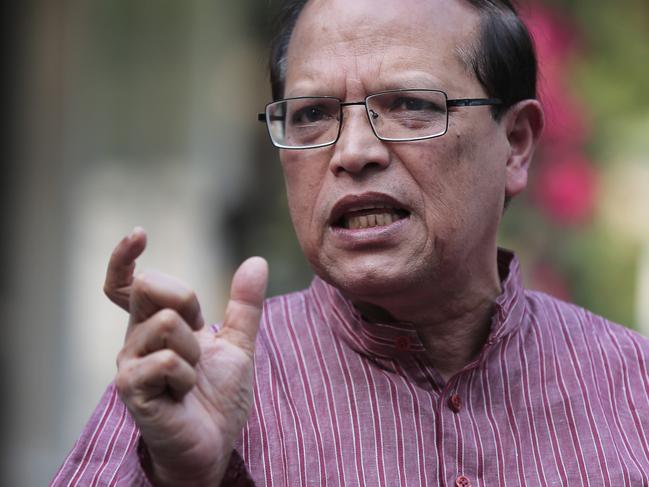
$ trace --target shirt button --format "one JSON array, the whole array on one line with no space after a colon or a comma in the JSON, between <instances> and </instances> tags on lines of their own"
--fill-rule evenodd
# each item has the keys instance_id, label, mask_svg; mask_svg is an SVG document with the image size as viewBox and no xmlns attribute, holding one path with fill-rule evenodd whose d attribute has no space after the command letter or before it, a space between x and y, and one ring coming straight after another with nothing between
<instances>
[{"instance_id":1,"label":"shirt button","mask_svg":"<svg viewBox=\"0 0 649 487\"><path fill-rule=\"evenodd\" d=\"M455 483L457 487L471 487L471 483L469 479L465 476L463 475L459 475L461 476L458 476Z\"/></svg>"},{"instance_id":2,"label":"shirt button","mask_svg":"<svg viewBox=\"0 0 649 487\"><path fill-rule=\"evenodd\" d=\"M411 346L411 342L410 337L406 336L400 336L395 339L395 346L398 351L402 352L406 352L410 350Z\"/></svg>"},{"instance_id":3,"label":"shirt button","mask_svg":"<svg viewBox=\"0 0 649 487\"><path fill-rule=\"evenodd\" d=\"M462 407L462 402L460 396L457 394L453 394L449 397L448 404L450 409L455 413L459 413Z\"/></svg>"}]
</instances>

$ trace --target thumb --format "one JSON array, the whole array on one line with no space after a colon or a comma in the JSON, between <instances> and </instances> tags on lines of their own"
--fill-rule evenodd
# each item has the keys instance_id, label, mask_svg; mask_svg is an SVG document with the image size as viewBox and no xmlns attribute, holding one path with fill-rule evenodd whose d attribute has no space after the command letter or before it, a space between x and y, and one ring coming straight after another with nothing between
<instances>
[{"instance_id":1,"label":"thumb","mask_svg":"<svg viewBox=\"0 0 649 487\"><path fill-rule=\"evenodd\" d=\"M262 257L251 257L242 263L235 273L232 280L230 300L227 305L223 325L219 335L225 338L239 346L253 352L255 339L259 328L259 324L268 281L268 264Z\"/></svg>"}]
</instances>

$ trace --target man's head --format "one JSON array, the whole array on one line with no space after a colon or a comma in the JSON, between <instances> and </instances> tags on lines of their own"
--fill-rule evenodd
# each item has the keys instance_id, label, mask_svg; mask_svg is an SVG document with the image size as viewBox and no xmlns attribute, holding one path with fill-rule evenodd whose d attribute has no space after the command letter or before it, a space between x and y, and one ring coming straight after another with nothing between
<instances>
[{"instance_id":1,"label":"man's head","mask_svg":"<svg viewBox=\"0 0 649 487\"><path fill-rule=\"evenodd\" d=\"M464 0L478 11L480 18L480 32L471 46L458 46L459 54L471 68L489 96L503 100L503 104L493 109L496 118L507 108L520 100L537 98L537 62L533 44L529 32L509 0ZM286 0L279 17L277 33L271 44L270 67L271 86L273 99L277 100L283 97L284 91L287 54L289 42L298 17L309 0Z\"/></svg>"},{"instance_id":2,"label":"man's head","mask_svg":"<svg viewBox=\"0 0 649 487\"><path fill-rule=\"evenodd\" d=\"M273 97L334 96L346 102L357 102L374 93L395 89L435 89L445 91L450 99L498 97L505 103L497 114L486 106L449 108L448 132L441 137L413 142L383 142L373 134L366 111L360 106L345 106L342 127L337 143L326 148L281 151L290 210L299 242L317 273L358 303L368 303L388 309L397 319L405 316L411 300L451 293L474 293L473 288L492 288L498 285L495 267L496 236L504 201L525 188L528 164L544 121L540 107L535 100L535 62L530 40L513 11L504 5L464 0L311 0L295 6L273 50ZM488 63L484 56L487 48L498 55ZM350 228L361 222L372 228Z\"/></svg>"}]
</instances>

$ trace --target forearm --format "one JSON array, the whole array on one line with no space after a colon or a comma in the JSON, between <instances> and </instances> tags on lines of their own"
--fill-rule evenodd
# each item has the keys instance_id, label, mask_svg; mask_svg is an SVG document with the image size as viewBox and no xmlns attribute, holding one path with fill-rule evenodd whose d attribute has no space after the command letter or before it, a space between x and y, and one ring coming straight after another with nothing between
<instances>
[{"instance_id":1,"label":"forearm","mask_svg":"<svg viewBox=\"0 0 649 487\"><path fill-rule=\"evenodd\" d=\"M50 486L64 486L108 485L146 487L150 486L139 459L136 448L139 436L137 427L117 394L115 387L111 384L107 389L78 440L52 481Z\"/></svg>"},{"instance_id":2,"label":"forearm","mask_svg":"<svg viewBox=\"0 0 649 487\"><path fill-rule=\"evenodd\" d=\"M78 440L60 468L50 485L54 487L62 486L109 485L136 487L150 487L164 483L159 482L152 470L149 457L136 425L117 394L115 387L112 383L105 392ZM214 479L195 485L226 485L236 487L249 487L255 485L238 453L235 449L222 469L216 469ZM171 481L172 476L167 473L166 477Z\"/></svg>"}]
</instances>

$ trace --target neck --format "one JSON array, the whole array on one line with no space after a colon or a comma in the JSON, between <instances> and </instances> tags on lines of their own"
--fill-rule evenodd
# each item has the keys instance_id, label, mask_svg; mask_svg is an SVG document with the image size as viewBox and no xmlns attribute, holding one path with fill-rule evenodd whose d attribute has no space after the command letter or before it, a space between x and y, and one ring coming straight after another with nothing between
<instances>
[{"instance_id":1,"label":"neck","mask_svg":"<svg viewBox=\"0 0 649 487\"><path fill-rule=\"evenodd\" d=\"M457 316L450 316L442 322L421 324L417 326L418 335L426 349L429 360L445 381L449 379L463 368L477 356L487 339L490 331L490 325L493 312L493 305L496 295L492 300L481 302L473 309L468 309L463 313Z\"/></svg>"},{"instance_id":2,"label":"neck","mask_svg":"<svg viewBox=\"0 0 649 487\"><path fill-rule=\"evenodd\" d=\"M420 286L419 292L401 292L402 300L393 295L387 308L383 299L380 306L360 300L352 300L361 313L371 321L408 323L416 329L421 340L427 351L428 359L446 381L457 373L477 356L487 339L490 331L494 303L501 291L497 268L495 267L481 279L468 279L464 281L472 284L458 287L451 285L442 289L424 289Z\"/></svg>"}]
</instances>

